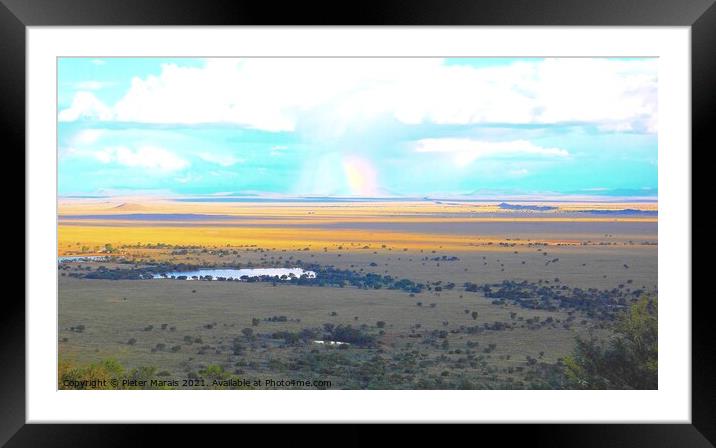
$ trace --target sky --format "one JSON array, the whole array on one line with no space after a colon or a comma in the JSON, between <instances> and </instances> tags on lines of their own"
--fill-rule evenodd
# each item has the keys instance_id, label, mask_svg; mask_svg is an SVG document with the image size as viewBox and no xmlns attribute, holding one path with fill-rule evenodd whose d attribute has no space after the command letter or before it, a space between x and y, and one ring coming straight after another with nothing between
<instances>
[{"instance_id":1,"label":"sky","mask_svg":"<svg viewBox=\"0 0 716 448\"><path fill-rule=\"evenodd\" d=\"M144 195L177 196L212 195L410 197L567 196L657 197L657 59L644 58L248 58L103 58L60 58L58 62L58 143L60 195Z\"/></svg>"}]
</instances>

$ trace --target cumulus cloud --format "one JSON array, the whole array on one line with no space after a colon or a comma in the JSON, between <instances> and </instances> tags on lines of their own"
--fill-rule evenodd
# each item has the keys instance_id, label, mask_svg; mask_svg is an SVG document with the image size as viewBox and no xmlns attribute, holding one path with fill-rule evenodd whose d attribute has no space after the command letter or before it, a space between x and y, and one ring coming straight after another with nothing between
<instances>
[{"instance_id":1,"label":"cumulus cloud","mask_svg":"<svg viewBox=\"0 0 716 448\"><path fill-rule=\"evenodd\" d=\"M80 91L72 106L59 114L68 122L84 117L133 122L195 124L206 123L230 123L267 131L293 131L306 122L326 122L333 129L338 129L388 115L405 124L468 124L487 123L534 124L589 123L608 129L656 132L657 62L651 59L633 60L562 58L516 62L509 65L477 68L465 65L446 65L443 60L434 58L396 59L347 58L343 59L321 58L306 59L270 58L244 59L208 59L204 67L184 67L173 64L163 64L160 74L134 78L127 93L110 109Z\"/></svg>"},{"instance_id":2,"label":"cumulus cloud","mask_svg":"<svg viewBox=\"0 0 716 448\"><path fill-rule=\"evenodd\" d=\"M481 158L519 157L524 158L564 158L569 156L568 151L558 148L547 148L539 146L525 140L498 142L483 141L465 138L439 138L435 139L425 139L417 141L414 147L414 151L420 153L442 153L452 157L456 165L465 166Z\"/></svg>"},{"instance_id":3,"label":"cumulus cloud","mask_svg":"<svg viewBox=\"0 0 716 448\"><path fill-rule=\"evenodd\" d=\"M95 95L90 92L85 91L81 91L76 93L69 108L60 111L58 118L60 122L68 122L75 121L81 118L92 119L107 121L113 118L112 110L98 99Z\"/></svg>"},{"instance_id":4,"label":"cumulus cloud","mask_svg":"<svg viewBox=\"0 0 716 448\"><path fill-rule=\"evenodd\" d=\"M114 163L124 166L158 170L164 172L170 172L180 170L188 166L188 162L169 151L163 148L148 146L143 146L134 150L123 146L117 147L108 147L98 151L85 152L85 155L91 155L97 160L105 164Z\"/></svg>"}]
</instances>

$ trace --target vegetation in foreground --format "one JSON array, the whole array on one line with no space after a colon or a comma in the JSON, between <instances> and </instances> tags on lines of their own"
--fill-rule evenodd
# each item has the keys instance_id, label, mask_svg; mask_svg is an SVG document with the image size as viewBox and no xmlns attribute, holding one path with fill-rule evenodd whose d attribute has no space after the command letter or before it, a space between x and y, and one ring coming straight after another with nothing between
<instances>
[{"instance_id":1,"label":"vegetation in foreground","mask_svg":"<svg viewBox=\"0 0 716 448\"><path fill-rule=\"evenodd\" d=\"M640 361L631 338L617 333L621 314L645 295L656 297L656 247L604 233L567 246L529 238L503 240L498 249L451 252L438 245L426 251L382 244L378 246L345 242L293 251L249 245L220 247L174 246L163 243L121 245L105 244L102 257L64 261L59 264L59 343L61 358L76 360L73 374L81 380L67 382L63 387L110 386L114 378L119 388L237 388L263 380L256 388L286 388L267 385L269 380L288 380L291 388L374 389L512 389L645 388L657 382L646 377L650 369L638 367L619 380L608 377L620 362ZM197 278L192 280L180 273L203 268L283 267L299 267L317 272L317 278ZM302 386L298 380L321 382L326 387ZM99 377L111 382L82 382L85 377ZM172 279L149 280L161 274Z\"/></svg>"},{"instance_id":2,"label":"vegetation in foreground","mask_svg":"<svg viewBox=\"0 0 716 448\"><path fill-rule=\"evenodd\" d=\"M571 387L581 389L644 389L653 390L658 389L658 311L657 300L644 297L636 303L632 304L630 310L619 317L615 326L615 336L606 344L601 344L596 338L584 339L578 338L574 354L564 360L566 376Z\"/></svg>"},{"instance_id":3,"label":"vegetation in foreground","mask_svg":"<svg viewBox=\"0 0 716 448\"><path fill-rule=\"evenodd\" d=\"M533 362L528 376L532 379L531 388L602 389L658 389L658 344L657 335L658 305L656 299L643 297L619 315L614 325L615 336L605 344L593 337L586 340L578 336L573 354L554 364ZM60 361L58 371L58 389L175 389L188 387L174 379L167 379L169 372L158 372L157 367L140 367L127 370L114 359L106 359L98 362L81 365L65 359ZM388 363L379 355L355 363L339 351L322 353L313 349L300 359L295 365L314 372L339 371L361 379L363 388L379 388L387 386L392 379L400 378L399 371L390 372ZM252 389L242 378L227 371L219 365L209 365L182 382L190 381L190 386L207 389ZM434 381L428 377L421 377L415 385L415 389L439 389L450 388L471 389L479 386L463 377L451 385L447 379ZM398 364L403 368L414 366L420 360L418 355L409 359L401 359Z\"/></svg>"},{"instance_id":4,"label":"vegetation in foreground","mask_svg":"<svg viewBox=\"0 0 716 448\"><path fill-rule=\"evenodd\" d=\"M150 390L163 389L168 390L177 389L183 386L179 381L172 379L167 379L169 372L159 372L156 367L139 367L128 370L112 357L95 363L81 364L65 359L60 361L58 367L58 389L63 390ZM185 381L199 382L207 389L251 389L238 378L217 365L211 365L200 371L200 375Z\"/></svg>"}]
</instances>

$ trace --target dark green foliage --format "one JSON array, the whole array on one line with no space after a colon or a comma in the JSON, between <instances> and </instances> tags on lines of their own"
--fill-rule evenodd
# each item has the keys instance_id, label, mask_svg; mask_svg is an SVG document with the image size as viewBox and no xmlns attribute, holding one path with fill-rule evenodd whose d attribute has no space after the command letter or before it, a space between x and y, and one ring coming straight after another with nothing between
<instances>
[{"instance_id":1,"label":"dark green foliage","mask_svg":"<svg viewBox=\"0 0 716 448\"><path fill-rule=\"evenodd\" d=\"M577 346L573 355L565 359L565 372L571 387L583 389L658 389L658 349L657 326L658 318L657 301L645 297L632 305L630 309L619 316L615 329L616 336L605 345L593 338L588 340L577 338Z\"/></svg>"}]
</instances>

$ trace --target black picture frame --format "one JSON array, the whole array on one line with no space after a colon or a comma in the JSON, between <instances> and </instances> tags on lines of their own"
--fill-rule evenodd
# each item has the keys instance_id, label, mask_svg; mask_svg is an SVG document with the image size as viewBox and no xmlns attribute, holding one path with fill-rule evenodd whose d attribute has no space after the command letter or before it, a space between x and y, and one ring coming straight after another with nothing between
<instances>
[{"instance_id":1,"label":"black picture frame","mask_svg":"<svg viewBox=\"0 0 716 448\"><path fill-rule=\"evenodd\" d=\"M713 0L492 0L488 1L440 0L409 2L396 0L349 2L273 2L209 0L0 0L0 89L2 101L0 112L6 154L25 154L25 62L26 26L196 25L429 25L452 26L476 25L585 26L691 26L692 52L692 147L706 149L713 127L709 112L716 110L716 7ZM673 446L708 447L716 443L716 405L714 332L707 309L708 296L692 301L692 424L518 425L513 429L495 425L481 425L478 438L486 443L495 436L531 444L555 446ZM25 307L19 293L4 294L0 330L0 443L9 446L127 446L149 442L148 429L187 440L188 427L158 425L61 425L25 424ZM366 433L366 427L335 425L330 438L322 431L293 427L286 431L258 430L272 442L292 441L305 436L319 444L317 437L334 444L339 436L342 444L363 445L377 441ZM408 431L401 431L401 444L407 444L411 439L426 440L428 428L413 425ZM246 428L239 431L223 425L211 432L245 436ZM434 432L450 436L452 430Z\"/></svg>"}]
</instances>

